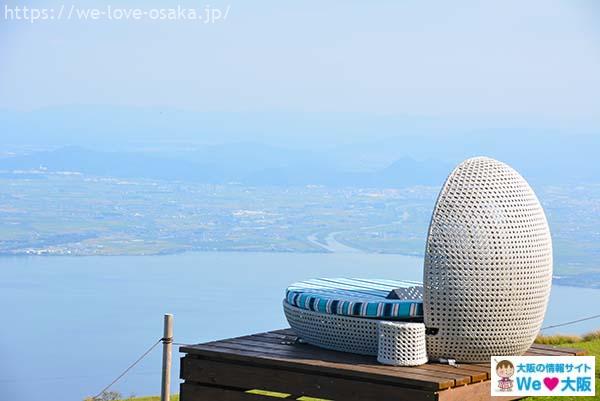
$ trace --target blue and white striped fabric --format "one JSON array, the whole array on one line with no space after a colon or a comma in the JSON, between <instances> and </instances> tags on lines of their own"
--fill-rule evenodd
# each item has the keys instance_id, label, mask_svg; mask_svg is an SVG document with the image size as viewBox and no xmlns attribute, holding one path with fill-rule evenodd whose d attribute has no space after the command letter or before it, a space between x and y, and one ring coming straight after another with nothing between
<instances>
[{"instance_id":1,"label":"blue and white striped fabric","mask_svg":"<svg viewBox=\"0 0 600 401\"><path fill-rule=\"evenodd\" d=\"M286 301L291 305L304 309L324 313L351 316L377 318L395 320L418 318L423 317L423 308L422 299L408 299L402 300L386 298L391 290L400 288L421 287L422 282L375 279L322 278L298 282L289 286L286 291Z\"/></svg>"}]
</instances>

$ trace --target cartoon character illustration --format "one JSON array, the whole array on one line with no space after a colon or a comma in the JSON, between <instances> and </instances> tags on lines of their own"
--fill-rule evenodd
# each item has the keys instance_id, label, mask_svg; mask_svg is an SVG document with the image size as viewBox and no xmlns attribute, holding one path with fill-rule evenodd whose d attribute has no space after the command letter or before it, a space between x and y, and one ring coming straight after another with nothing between
<instances>
[{"instance_id":1,"label":"cartoon character illustration","mask_svg":"<svg viewBox=\"0 0 600 401\"><path fill-rule=\"evenodd\" d=\"M513 380L509 378L514 375L514 366L511 361L506 360L502 360L496 364L496 371L497 375L501 378L498 382L498 387L500 391L512 391L513 385Z\"/></svg>"}]
</instances>

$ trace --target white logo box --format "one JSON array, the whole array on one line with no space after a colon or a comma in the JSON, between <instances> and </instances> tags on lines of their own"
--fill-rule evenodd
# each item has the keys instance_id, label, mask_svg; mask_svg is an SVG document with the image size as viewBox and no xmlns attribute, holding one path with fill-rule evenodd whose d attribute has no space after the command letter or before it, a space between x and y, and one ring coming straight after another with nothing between
<instances>
[{"instance_id":1,"label":"white logo box","mask_svg":"<svg viewBox=\"0 0 600 401\"><path fill-rule=\"evenodd\" d=\"M595 356L492 356L491 361L491 396L595 396Z\"/></svg>"}]
</instances>

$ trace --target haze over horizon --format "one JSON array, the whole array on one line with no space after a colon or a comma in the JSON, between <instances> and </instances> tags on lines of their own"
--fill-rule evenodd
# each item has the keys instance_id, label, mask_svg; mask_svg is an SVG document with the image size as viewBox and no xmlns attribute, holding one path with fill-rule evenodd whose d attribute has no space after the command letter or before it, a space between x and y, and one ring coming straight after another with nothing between
<instances>
[{"instance_id":1,"label":"haze over horizon","mask_svg":"<svg viewBox=\"0 0 600 401\"><path fill-rule=\"evenodd\" d=\"M600 8L594 1L477 2L437 3L435 7L421 3L384 1L372 6L359 2L304 3L213 1L211 7L230 8L228 19L205 25L190 21L20 21L7 19L6 9L19 3L3 0L0 30L0 119L3 125L2 144L30 144L134 147L167 142L218 143L253 141L280 146L310 149L352 143L360 145L377 140L415 136L447 136L463 140L468 134L489 137L498 142L504 135L597 135L600 131L600 117L597 112L600 101L600 32L596 23ZM166 7L162 2L119 1L119 7ZM56 7L62 4L56 0L35 2L35 7ZM74 2L79 7L103 7L106 2ZM180 1L182 7L198 7L198 2Z\"/></svg>"}]
</instances>

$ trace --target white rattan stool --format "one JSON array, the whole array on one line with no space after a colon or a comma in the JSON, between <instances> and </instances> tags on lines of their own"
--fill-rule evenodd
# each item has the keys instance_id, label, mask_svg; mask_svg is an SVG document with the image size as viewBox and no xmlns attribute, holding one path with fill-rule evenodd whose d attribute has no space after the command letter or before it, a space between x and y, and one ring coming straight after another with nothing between
<instances>
[{"instance_id":1,"label":"white rattan stool","mask_svg":"<svg viewBox=\"0 0 600 401\"><path fill-rule=\"evenodd\" d=\"M387 321L380 321L378 324L378 352L377 359L381 364L400 366L417 366L427 363L425 325L421 323L395 322Z\"/></svg>"}]
</instances>

